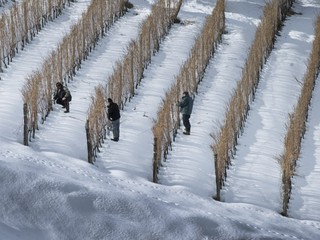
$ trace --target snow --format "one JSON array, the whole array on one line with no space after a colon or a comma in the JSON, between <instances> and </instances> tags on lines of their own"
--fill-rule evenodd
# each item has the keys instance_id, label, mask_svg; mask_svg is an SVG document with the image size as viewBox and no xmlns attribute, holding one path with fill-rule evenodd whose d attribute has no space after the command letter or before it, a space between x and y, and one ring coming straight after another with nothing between
<instances>
[{"instance_id":1,"label":"snow","mask_svg":"<svg viewBox=\"0 0 320 240\"><path fill-rule=\"evenodd\" d=\"M313 13L310 8L303 7L299 3L293 10L300 14L290 18L286 23L281 32L281 37L278 39L261 75L260 86L248 117L244 134L240 139L237 152L228 182L228 187L225 192L226 201L235 202L244 202L270 208L281 213L280 204L281 178L280 165L276 159L283 153L283 137L286 131L286 124L288 121L288 114L292 112L300 93L303 79L311 48L313 29L304 27L314 22ZM320 210L319 203L312 207ZM292 209L296 209L295 204L291 204ZM302 212L300 217L306 217ZM265 181L260 181L262 176ZM317 216L314 220L320 220Z\"/></svg>"},{"instance_id":2,"label":"snow","mask_svg":"<svg viewBox=\"0 0 320 240\"><path fill-rule=\"evenodd\" d=\"M283 151L283 141L288 115L296 104L314 36L314 21L320 9L320 3L316 0L295 0L294 11L301 14L292 15L286 20L272 52L262 72L259 86L234 158L222 194L222 202L214 201L215 180L211 133L216 133L223 120L227 104L238 81L265 4L265 0L231 0L226 2L226 32L209 65L196 95L191 121L191 136L184 136L181 128L171 150L159 173L159 184L152 183L153 125L162 101L187 57L206 17L211 13L216 1L202 0L185 0L178 16L184 24L175 24L162 42L159 51L151 60L135 96L121 111L120 142L113 142L107 139L93 166L87 162L86 138L84 129L88 109L96 85L105 83L113 71L114 65L123 57L130 42L138 36L140 25L150 12L153 1L131 0L135 7L115 23L81 67L72 81L68 86L73 97L68 115L57 104L28 147L22 145L23 131L22 97L21 90L30 74L41 67L44 60L58 45L89 4L88 0L80 0L65 9L63 15L46 25L29 45L16 56L0 77L0 240L69 239L285 239L320 239L320 121L320 85L316 85L310 109L307 132L303 142L301 156L298 163L288 217L281 216L281 173L277 158Z\"/></svg>"}]
</instances>

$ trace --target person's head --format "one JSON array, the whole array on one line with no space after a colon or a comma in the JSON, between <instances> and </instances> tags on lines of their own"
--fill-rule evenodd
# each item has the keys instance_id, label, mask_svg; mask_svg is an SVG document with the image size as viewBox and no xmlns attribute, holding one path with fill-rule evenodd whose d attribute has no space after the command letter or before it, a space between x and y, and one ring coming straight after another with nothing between
<instances>
[{"instance_id":1,"label":"person's head","mask_svg":"<svg viewBox=\"0 0 320 240\"><path fill-rule=\"evenodd\" d=\"M183 96L185 96L189 95L188 91L184 91L183 94Z\"/></svg>"},{"instance_id":2,"label":"person's head","mask_svg":"<svg viewBox=\"0 0 320 240\"><path fill-rule=\"evenodd\" d=\"M63 86L61 82L57 82L56 85L57 89L58 88L64 87Z\"/></svg>"},{"instance_id":3,"label":"person's head","mask_svg":"<svg viewBox=\"0 0 320 240\"><path fill-rule=\"evenodd\" d=\"M111 98L108 98L107 100L110 105L113 101Z\"/></svg>"}]
</instances>

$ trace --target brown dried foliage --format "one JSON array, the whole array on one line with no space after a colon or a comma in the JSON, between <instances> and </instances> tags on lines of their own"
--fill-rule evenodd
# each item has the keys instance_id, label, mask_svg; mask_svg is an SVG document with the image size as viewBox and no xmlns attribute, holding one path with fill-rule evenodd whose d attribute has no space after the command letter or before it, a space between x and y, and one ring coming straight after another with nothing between
<instances>
[{"instance_id":1,"label":"brown dried foliage","mask_svg":"<svg viewBox=\"0 0 320 240\"><path fill-rule=\"evenodd\" d=\"M202 78L206 67L214 53L215 45L221 41L221 36L224 30L225 21L224 12L224 0L218 0L216 6L213 10L211 15L208 17L200 34L197 38L188 58L180 70L179 74L176 78L176 82L166 94L166 97L158 113L158 116L156 122L153 127L153 132L157 151L153 166L158 167L161 165L161 161L166 159L167 154L171 147L172 142L174 139L178 128L180 124L179 111L178 107L176 105L183 91L187 90L191 92L197 92L197 87ZM158 169L154 169L154 173L159 171ZM158 178L154 178L153 181L156 182Z\"/></svg>"},{"instance_id":2,"label":"brown dried foliage","mask_svg":"<svg viewBox=\"0 0 320 240\"><path fill-rule=\"evenodd\" d=\"M287 212L292 188L292 182L291 180L295 173L295 168L300 155L301 143L302 140L306 131L306 124L308 116L308 112L316 79L319 74L320 64L320 16L318 16L315 23L315 39L314 39L307 67L307 71L304 77L302 89L296 106L293 113L290 114L287 126L287 132L284 141L284 153L279 157L282 169L282 185L283 215L287 216Z\"/></svg>"},{"instance_id":3,"label":"brown dried foliage","mask_svg":"<svg viewBox=\"0 0 320 240\"><path fill-rule=\"evenodd\" d=\"M78 20L78 22L72 26L69 34L65 35L63 39L56 50L53 50L49 56L44 62L40 72L37 72L28 77L27 85L23 91L24 102L28 105L29 116L40 114L42 120L43 122L52 109L52 94L56 81L63 81L66 83L70 81L81 63L93 48L101 35L109 27L107 24L114 21L117 18L124 12L123 3L126 0L118 1L107 0L101 1L96 1L92 0L90 5L86 11L82 14L82 18ZM37 105L31 104L34 100L28 91L32 92L37 91L36 97ZM35 86L35 82L38 84L36 89L32 89L28 86ZM41 81L38 80L38 75L41 75ZM60 0L61 4L65 2L65 0ZM106 23L102 26L101 26L102 22ZM30 81L34 81L34 83L29 83ZM103 10L99 9L103 6Z\"/></svg>"},{"instance_id":4,"label":"brown dried foliage","mask_svg":"<svg viewBox=\"0 0 320 240\"><path fill-rule=\"evenodd\" d=\"M241 79L238 83L233 95L232 96L226 111L225 122L221 127L219 133L214 136L214 143L212 146L215 156L216 166L219 166L215 170L217 179L216 184L217 193L216 194L216 199L221 199L220 190L226 178L227 169L231 163L231 159L235 153L238 135L240 135L248 113L249 105L254 98L256 89L258 85L260 72L264 64L272 49L276 33L278 31L284 16L283 14L289 10L283 7L283 1L292 2L291 0L274 0L266 4L263 11L263 16L255 34L255 38L250 49L247 60L243 69ZM292 4L288 4L289 8Z\"/></svg>"},{"instance_id":5,"label":"brown dried foliage","mask_svg":"<svg viewBox=\"0 0 320 240\"><path fill-rule=\"evenodd\" d=\"M127 52L122 61L116 63L113 74L109 78L105 88L106 95L114 100L112 101L119 103L120 108L123 109L125 103L133 97L143 75L144 70L150 62L153 54L158 50L160 41L165 35L167 33L177 14L181 5L182 0L174 0L170 6L166 5L169 2L166 0L160 0L152 6L151 14L147 18L141 25L140 33L137 40L130 43ZM105 114L106 109L100 109L98 112ZM89 112L88 119L92 118ZM102 128L101 131L105 131Z\"/></svg>"},{"instance_id":6,"label":"brown dried foliage","mask_svg":"<svg viewBox=\"0 0 320 240\"><path fill-rule=\"evenodd\" d=\"M65 0L58 2L55 0L25 0L21 2L16 4L7 12L2 14L0 18L0 71L10 63L17 52L18 52L19 48L23 49L26 43L34 37L48 20L54 18L53 13L54 9L62 9L65 3L70 0Z\"/></svg>"}]
</instances>

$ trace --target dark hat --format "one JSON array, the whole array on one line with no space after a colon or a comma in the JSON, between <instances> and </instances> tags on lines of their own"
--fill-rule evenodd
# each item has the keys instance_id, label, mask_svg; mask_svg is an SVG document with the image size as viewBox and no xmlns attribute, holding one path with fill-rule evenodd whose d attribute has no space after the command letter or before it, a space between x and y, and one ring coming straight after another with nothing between
<instances>
[{"instance_id":1,"label":"dark hat","mask_svg":"<svg viewBox=\"0 0 320 240\"><path fill-rule=\"evenodd\" d=\"M109 98L106 100L110 103L113 102L111 98Z\"/></svg>"},{"instance_id":2,"label":"dark hat","mask_svg":"<svg viewBox=\"0 0 320 240\"><path fill-rule=\"evenodd\" d=\"M188 95L189 94L188 91L184 91L183 94Z\"/></svg>"},{"instance_id":3,"label":"dark hat","mask_svg":"<svg viewBox=\"0 0 320 240\"><path fill-rule=\"evenodd\" d=\"M56 84L57 88L59 86L63 86L61 82L57 82Z\"/></svg>"}]
</instances>

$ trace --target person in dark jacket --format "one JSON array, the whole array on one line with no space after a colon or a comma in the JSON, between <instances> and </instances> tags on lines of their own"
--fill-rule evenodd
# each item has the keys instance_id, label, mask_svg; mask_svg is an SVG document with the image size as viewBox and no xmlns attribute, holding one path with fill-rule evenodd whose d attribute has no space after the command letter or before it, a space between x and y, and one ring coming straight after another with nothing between
<instances>
[{"instance_id":1,"label":"person in dark jacket","mask_svg":"<svg viewBox=\"0 0 320 240\"><path fill-rule=\"evenodd\" d=\"M120 129L120 111L118 105L119 104L114 103L112 99L108 97L107 102L108 100L108 104L107 109L108 107L107 116L110 121L111 121L111 125L113 133L113 138L110 140L117 141L115 142L119 141Z\"/></svg>"},{"instance_id":2,"label":"person in dark jacket","mask_svg":"<svg viewBox=\"0 0 320 240\"><path fill-rule=\"evenodd\" d=\"M72 99L69 89L60 82L57 82L56 85L56 89L54 95L54 99L56 103L62 105L66 110L63 112L68 113L69 111L69 103Z\"/></svg>"},{"instance_id":3,"label":"person in dark jacket","mask_svg":"<svg viewBox=\"0 0 320 240\"><path fill-rule=\"evenodd\" d=\"M188 135L190 135L191 125L189 120L192 112L193 104L193 99L189 94L187 91L185 91L182 96L181 101L178 102L178 106L180 107L180 112L182 115L183 124L185 128L185 130L183 133L183 134Z\"/></svg>"}]
</instances>

